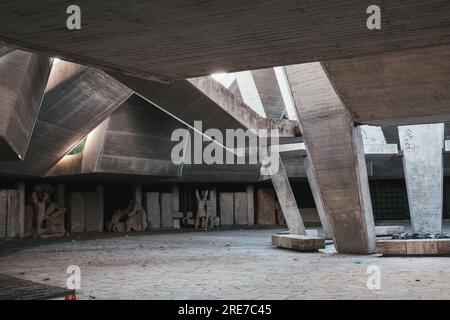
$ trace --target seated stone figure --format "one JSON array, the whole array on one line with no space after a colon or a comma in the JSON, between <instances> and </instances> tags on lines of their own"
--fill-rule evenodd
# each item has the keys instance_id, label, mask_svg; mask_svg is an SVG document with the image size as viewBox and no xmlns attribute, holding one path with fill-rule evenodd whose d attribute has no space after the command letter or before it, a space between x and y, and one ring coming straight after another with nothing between
<instances>
[{"instance_id":1,"label":"seated stone figure","mask_svg":"<svg viewBox=\"0 0 450 320\"><path fill-rule=\"evenodd\" d=\"M52 186L48 184L37 184L35 187L31 197L34 208L34 215L36 218L36 232L38 237L44 234L52 234L65 233L66 231L64 225L64 215L67 209L63 206L51 201L50 197L54 190Z\"/></svg>"},{"instance_id":2,"label":"seated stone figure","mask_svg":"<svg viewBox=\"0 0 450 320\"><path fill-rule=\"evenodd\" d=\"M112 217L111 221L108 227L108 231L118 232L127 231L125 232L134 231L143 231L147 229L147 216L145 210L139 202L132 200L134 201L130 201L126 209L122 211L121 209L116 210Z\"/></svg>"}]
</instances>

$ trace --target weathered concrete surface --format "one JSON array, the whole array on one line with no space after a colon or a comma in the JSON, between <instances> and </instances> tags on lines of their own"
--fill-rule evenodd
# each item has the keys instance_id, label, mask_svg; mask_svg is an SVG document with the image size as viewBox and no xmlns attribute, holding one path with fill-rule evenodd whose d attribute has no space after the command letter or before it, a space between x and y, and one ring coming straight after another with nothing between
<instances>
[{"instance_id":1,"label":"weathered concrete surface","mask_svg":"<svg viewBox=\"0 0 450 320\"><path fill-rule=\"evenodd\" d=\"M103 220L98 219L102 214L99 210L99 200L97 192L83 192L84 198L84 211L85 221L84 232L98 232L102 228L103 224Z\"/></svg>"},{"instance_id":2,"label":"weathered concrete surface","mask_svg":"<svg viewBox=\"0 0 450 320\"><path fill-rule=\"evenodd\" d=\"M48 77L49 77L53 59L39 55L17 50L10 53L0 58L0 160L20 160L25 158L32 133L41 104Z\"/></svg>"},{"instance_id":3,"label":"weathered concrete surface","mask_svg":"<svg viewBox=\"0 0 450 320\"><path fill-rule=\"evenodd\" d=\"M450 239L412 239L410 240L378 240L376 252L385 256L421 256L450 255Z\"/></svg>"},{"instance_id":4,"label":"weathered concrete surface","mask_svg":"<svg viewBox=\"0 0 450 320\"><path fill-rule=\"evenodd\" d=\"M7 207L7 238L11 238L20 237L20 219L24 217L19 213L20 202L20 198L18 190L8 190L7 200L8 198Z\"/></svg>"},{"instance_id":5,"label":"weathered concrete surface","mask_svg":"<svg viewBox=\"0 0 450 320\"><path fill-rule=\"evenodd\" d=\"M172 194L170 193L161 193L160 195L161 211L161 224L162 228L173 228L174 226L173 216L172 199Z\"/></svg>"},{"instance_id":6,"label":"weathered concrete surface","mask_svg":"<svg viewBox=\"0 0 450 320\"><path fill-rule=\"evenodd\" d=\"M394 234L399 234L404 232L404 227L402 226L375 226L376 236L390 236Z\"/></svg>"},{"instance_id":7,"label":"weathered concrete surface","mask_svg":"<svg viewBox=\"0 0 450 320\"><path fill-rule=\"evenodd\" d=\"M247 193L245 192L236 192L232 195L234 195L234 224L237 225L247 225L249 224L248 217L248 210Z\"/></svg>"},{"instance_id":8,"label":"weathered concrete surface","mask_svg":"<svg viewBox=\"0 0 450 320\"><path fill-rule=\"evenodd\" d=\"M8 191L6 190L0 190L0 238L6 238L7 236L7 215Z\"/></svg>"},{"instance_id":9,"label":"weathered concrete surface","mask_svg":"<svg viewBox=\"0 0 450 320\"><path fill-rule=\"evenodd\" d=\"M157 192L148 192L150 193L146 193L146 202L147 220L147 224L149 229L157 229L161 228L161 214L160 199L160 194Z\"/></svg>"},{"instance_id":10,"label":"weathered concrete surface","mask_svg":"<svg viewBox=\"0 0 450 320\"><path fill-rule=\"evenodd\" d=\"M328 221L328 217L325 211L322 195L320 191L315 177L312 171L311 166L308 159L306 157L304 161L304 166L309 185L313 196L317 211L324 233L327 238L332 238L332 230Z\"/></svg>"},{"instance_id":11,"label":"weathered concrete surface","mask_svg":"<svg viewBox=\"0 0 450 320\"><path fill-rule=\"evenodd\" d=\"M277 172L271 176L271 180L279 202L281 208L288 227L292 235L306 235L305 227L303 223L301 215L298 207L296 201L294 194L292 190L281 159L280 158L279 168Z\"/></svg>"},{"instance_id":12,"label":"weathered concrete surface","mask_svg":"<svg viewBox=\"0 0 450 320\"><path fill-rule=\"evenodd\" d=\"M76 292L79 300L94 298L98 300L119 299L156 299L180 300L195 299L268 300L337 299L353 300L364 299L432 299L450 299L450 273L448 257L408 258L380 258L375 255L370 256L336 255L332 245L313 253L303 253L287 250L276 250L270 244L271 235L283 229L222 231L214 230L204 232L146 233L127 236L112 234L108 237L94 238L87 236L82 240L61 242L55 238L51 244L3 252L0 262L0 271L8 275L39 282L48 274L50 279L44 282L49 285L62 285L67 279L66 269L69 261L74 261L82 269L82 288ZM368 276L367 269L370 265L380 266L381 272L381 290L368 290L367 285Z\"/></svg>"},{"instance_id":13,"label":"weathered concrete surface","mask_svg":"<svg viewBox=\"0 0 450 320\"><path fill-rule=\"evenodd\" d=\"M244 102L249 106L262 117L266 117L265 109L263 105L262 100L259 93L256 85L251 71L243 71L235 73L235 75L237 84L239 88L240 94Z\"/></svg>"},{"instance_id":14,"label":"weathered concrete surface","mask_svg":"<svg viewBox=\"0 0 450 320\"><path fill-rule=\"evenodd\" d=\"M443 156L442 154L444 146L444 124L430 124L426 125L402 126L398 127L399 133L400 143L403 153L403 164L405 172L405 179L407 190L409 207L413 230L418 233L441 232L442 224L443 192Z\"/></svg>"},{"instance_id":15,"label":"weathered concrete surface","mask_svg":"<svg viewBox=\"0 0 450 320\"><path fill-rule=\"evenodd\" d=\"M216 128L223 132L227 129L238 129L236 128L248 129L256 133L259 128L278 128L280 136L295 136L296 124L294 121L269 119L264 118L242 101L242 98L236 96L226 88L211 77L205 77L174 81L173 83L168 84L142 79L135 77L113 72L107 72L116 79L156 106L164 110L173 116L183 121L189 126L194 127L194 121L203 120L203 128ZM209 116L213 113L214 117Z\"/></svg>"},{"instance_id":16,"label":"weathered concrete surface","mask_svg":"<svg viewBox=\"0 0 450 320\"><path fill-rule=\"evenodd\" d=\"M52 166L84 137L98 125L124 101L131 95L132 91L119 83L101 71L93 69L83 69L78 73L69 77L51 90L45 94L30 141L27 156L24 161L8 161L0 162L0 173L7 175L16 175L39 176L45 175ZM65 62L60 61L58 65Z\"/></svg>"},{"instance_id":17,"label":"weathered concrete surface","mask_svg":"<svg viewBox=\"0 0 450 320\"><path fill-rule=\"evenodd\" d=\"M68 208L70 219L69 224L71 233L84 232L85 230L85 216L84 212L85 208L84 194L80 192L74 193L68 193Z\"/></svg>"},{"instance_id":18,"label":"weathered concrete surface","mask_svg":"<svg viewBox=\"0 0 450 320\"><path fill-rule=\"evenodd\" d=\"M266 69L255 70L251 71L254 81L264 108L265 113L268 118L280 119L286 112L283 98L274 68L268 68Z\"/></svg>"},{"instance_id":19,"label":"weathered concrete surface","mask_svg":"<svg viewBox=\"0 0 450 320\"><path fill-rule=\"evenodd\" d=\"M366 254L375 252L375 233L366 166L360 132L354 125L352 117L335 92L320 63L311 63L287 67L286 71L296 105L307 149L308 159L322 197L325 211L332 230L335 244L339 253L351 253Z\"/></svg>"},{"instance_id":20,"label":"weathered concrete surface","mask_svg":"<svg viewBox=\"0 0 450 320\"><path fill-rule=\"evenodd\" d=\"M222 192L221 191L219 200L220 202L220 224L223 225L233 225L234 223L234 194L230 192Z\"/></svg>"},{"instance_id":21,"label":"weathered concrete surface","mask_svg":"<svg viewBox=\"0 0 450 320\"><path fill-rule=\"evenodd\" d=\"M64 27L66 4L57 5L53 0L42 0L37 3L23 0L0 3L0 40L8 44L14 44L75 60L83 64L100 66L147 77L166 79L177 79L208 75L216 72L250 70L276 66L354 56L387 51L449 43L450 28L448 24L450 5L447 0L409 1L407 7L403 0L392 0L382 4L382 30L369 31L366 26L367 8L374 2L363 0L328 1L324 3L313 0L300 1L286 0L243 3L239 0L230 0L225 2L171 1L159 1L137 0L131 4L118 0L111 0L106 3L80 0L76 3L82 8L82 32L70 32Z\"/></svg>"},{"instance_id":22,"label":"weathered concrete surface","mask_svg":"<svg viewBox=\"0 0 450 320\"><path fill-rule=\"evenodd\" d=\"M450 45L416 49L348 59L341 59L325 62L324 67L341 98L357 123L363 123L387 126L392 125L437 123L450 121L450 116L448 109L450 102L450 93L448 89L450 81Z\"/></svg>"},{"instance_id":23,"label":"weathered concrete surface","mask_svg":"<svg viewBox=\"0 0 450 320\"><path fill-rule=\"evenodd\" d=\"M255 221L255 214L254 195L254 189L253 185L249 185L246 187L247 199L247 204L248 224L250 225L254 225Z\"/></svg>"},{"instance_id":24,"label":"weathered concrete surface","mask_svg":"<svg viewBox=\"0 0 450 320\"><path fill-rule=\"evenodd\" d=\"M276 225L276 216L275 209L276 211L275 193L273 189L265 188L258 188L257 193L257 209L256 224L267 225Z\"/></svg>"}]
</instances>

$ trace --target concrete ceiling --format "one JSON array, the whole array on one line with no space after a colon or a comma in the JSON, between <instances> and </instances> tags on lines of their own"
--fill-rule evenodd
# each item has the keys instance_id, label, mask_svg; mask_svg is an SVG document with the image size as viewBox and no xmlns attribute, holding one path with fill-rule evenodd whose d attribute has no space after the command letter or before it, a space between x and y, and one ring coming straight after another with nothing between
<instances>
[{"instance_id":1,"label":"concrete ceiling","mask_svg":"<svg viewBox=\"0 0 450 320\"><path fill-rule=\"evenodd\" d=\"M187 0L162 1L136 0L132 2L120 0L99 1L85 0L75 1L81 7L81 30L71 31L66 28L66 9L73 1L42 0L38 1L17 0L0 2L0 40L7 44L47 53L80 63L128 73L147 78L169 80L202 76L221 71L230 72L317 61L450 43L450 2L446 0L391 0L381 2L382 16L382 29L371 31L366 28L367 8L373 0L331 0L325 1L309 0L209 1Z\"/></svg>"},{"instance_id":2,"label":"concrete ceiling","mask_svg":"<svg viewBox=\"0 0 450 320\"><path fill-rule=\"evenodd\" d=\"M443 122L450 122L450 45L413 49L364 57L360 57L328 61L322 64L338 94L345 105L351 113L355 122L360 123L385 126L428 123Z\"/></svg>"}]
</instances>

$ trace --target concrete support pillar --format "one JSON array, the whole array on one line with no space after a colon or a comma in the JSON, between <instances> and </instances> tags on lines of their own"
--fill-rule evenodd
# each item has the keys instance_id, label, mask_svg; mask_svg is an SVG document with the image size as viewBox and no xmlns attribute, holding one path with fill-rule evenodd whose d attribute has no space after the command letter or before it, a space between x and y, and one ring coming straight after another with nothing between
<instances>
[{"instance_id":1,"label":"concrete support pillar","mask_svg":"<svg viewBox=\"0 0 450 320\"><path fill-rule=\"evenodd\" d=\"M104 230L104 190L103 186L97 186L97 192L98 202L97 200L98 206L98 213L97 217L98 221L98 230L99 232L103 232Z\"/></svg>"},{"instance_id":2,"label":"concrete support pillar","mask_svg":"<svg viewBox=\"0 0 450 320\"><path fill-rule=\"evenodd\" d=\"M60 205L65 206L65 185L63 184L57 184L56 191L56 202Z\"/></svg>"},{"instance_id":3,"label":"concrete support pillar","mask_svg":"<svg viewBox=\"0 0 450 320\"><path fill-rule=\"evenodd\" d=\"M444 123L435 124L404 126L398 126L401 149L403 150L403 163L412 227L414 232L422 233L441 232L442 226L443 192L443 159L444 137Z\"/></svg>"},{"instance_id":4,"label":"concrete support pillar","mask_svg":"<svg viewBox=\"0 0 450 320\"><path fill-rule=\"evenodd\" d=\"M319 190L316 179L311 169L308 158L304 158L304 165L308 181L312 192L316 207L322 227L326 237L328 238L332 238L332 232L324 207L322 196Z\"/></svg>"},{"instance_id":5,"label":"concrete support pillar","mask_svg":"<svg viewBox=\"0 0 450 320\"><path fill-rule=\"evenodd\" d=\"M247 194L247 198L248 206L247 204L248 220L248 225L254 225L255 221L255 216L254 197L254 190L253 185L248 185L246 189Z\"/></svg>"},{"instance_id":6,"label":"concrete support pillar","mask_svg":"<svg viewBox=\"0 0 450 320\"><path fill-rule=\"evenodd\" d=\"M367 254L375 252L375 246L376 238L365 159L360 131L355 125L352 117L335 91L320 63L309 63L286 67L286 73L292 92L301 125L308 158L318 187L333 235L335 246L338 252L345 253Z\"/></svg>"},{"instance_id":7,"label":"concrete support pillar","mask_svg":"<svg viewBox=\"0 0 450 320\"><path fill-rule=\"evenodd\" d=\"M19 233L19 238L23 238L25 234L25 190L25 183L20 181L17 185L17 189L19 194L18 196L19 198L18 209L18 213Z\"/></svg>"},{"instance_id":8,"label":"concrete support pillar","mask_svg":"<svg viewBox=\"0 0 450 320\"><path fill-rule=\"evenodd\" d=\"M275 174L271 176L272 183L274 187L277 197L288 227L291 234L300 235L306 235L306 231L292 190L286 173L282 162L280 157L279 166L279 170Z\"/></svg>"}]
</instances>

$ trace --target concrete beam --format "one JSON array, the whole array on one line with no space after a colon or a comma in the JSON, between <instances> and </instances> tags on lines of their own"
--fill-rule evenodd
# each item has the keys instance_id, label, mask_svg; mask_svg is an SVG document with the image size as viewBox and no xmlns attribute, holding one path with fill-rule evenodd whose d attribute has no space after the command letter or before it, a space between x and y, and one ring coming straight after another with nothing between
<instances>
[{"instance_id":1,"label":"concrete beam","mask_svg":"<svg viewBox=\"0 0 450 320\"><path fill-rule=\"evenodd\" d=\"M368 56L328 61L323 64L335 88L343 102L353 116L356 123L371 124L385 126L450 122L450 115L448 111L450 103L450 93L448 89L450 81L450 44L441 46L413 49Z\"/></svg>"},{"instance_id":2,"label":"concrete beam","mask_svg":"<svg viewBox=\"0 0 450 320\"><path fill-rule=\"evenodd\" d=\"M29 144L29 148L25 161L6 161L0 162L0 173L6 175L44 176L51 167L115 110L131 95L132 91L101 71L88 68L80 71L76 75L65 78L57 77L59 85L45 93L35 124ZM57 66L64 62L60 61Z\"/></svg>"},{"instance_id":3,"label":"concrete beam","mask_svg":"<svg viewBox=\"0 0 450 320\"><path fill-rule=\"evenodd\" d=\"M432 46L449 42L450 27L448 23L450 5L447 0L409 0L406 6L404 0L394 0L379 2L382 12L381 29L372 31L366 28L367 8L374 2L369 0L347 0L319 2L315 0L250 1L245 3L240 0L216 1L160 1L134 0L133 4L120 0L101 2L82 0L75 2L82 9L82 29L73 32L64 27L67 3L56 4L54 0L27 1L18 0L0 2L0 41L57 56L83 64L108 68L149 78L159 78L165 80L191 78L221 72L231 72L356 56L410 48Z\"/></svg>"},{"instance_id":4,"label":"concrete beam","mask_svg":"<svg viewBox=\"0 0 450 320\"><path fill-rule=\"evenodd\" d=\"M420 233L441 232L442 226L443 192L443 152L444 144L444 124L429 124L425 125L403 126L398 127L401 147L403 151L403 162L412 227L414 231Z\"/></svg>"},{"instance_id":5,"label":"concrete beam","mask_svg":"<svg viewBox=\"0 0 450 320\"><path fill-rule=\"evenodd\" d=\"M353 253L366 254L375 252L375 232L366 167L360 130L355 127L352 117L337 95L320 63L302 64L285 68L295 101L312 171L315 176L332 231L336 248L340 253Z\"/></svg>"},{"instance_id":6,"label":"concrete beam","mask_svg":"<svg viewBox=\"0 0 450 320\"><path fill-rule=\"evenodd\" d=\"M6 161L11 160L23 160L26 155L31 137L40 108L44 92L51 68L52 63L52 59L47 57L29 53L22 51L14 51L0 58L0 112L1 116L0 125L0 160Z\"/></svg>"}]
</instances>

